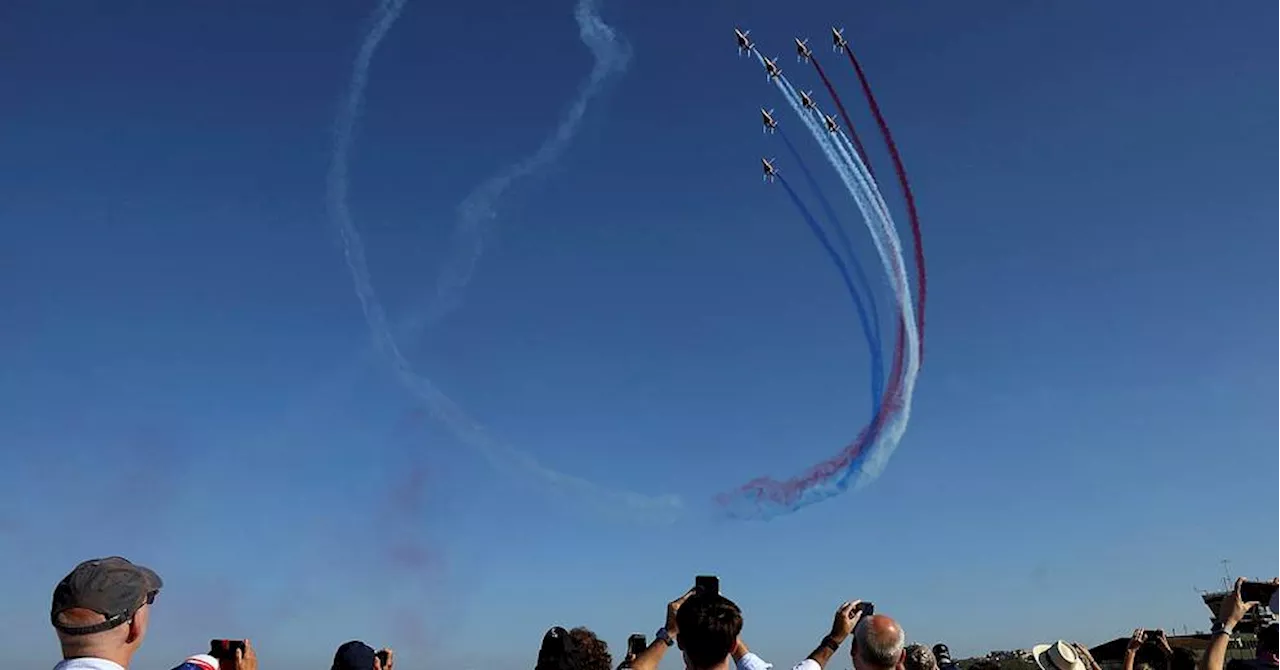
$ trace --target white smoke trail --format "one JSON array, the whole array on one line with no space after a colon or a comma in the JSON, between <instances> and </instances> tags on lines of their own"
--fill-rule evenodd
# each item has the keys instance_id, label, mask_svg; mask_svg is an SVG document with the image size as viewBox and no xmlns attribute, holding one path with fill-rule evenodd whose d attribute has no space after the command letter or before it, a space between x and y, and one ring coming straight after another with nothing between
<instances>
[{"instance_id":1,"label":"white smoke trail","mask_svg":"<svg viewBox=\"0 0 1280 670\"><path fill-rule=\"evenodd\" d=\"M485 223L496 216L494 205L515 181L530 175L558 159L573 138L590 103L602 90L609 77L625 71L630 59L630 49L599 16L596 0L579 0L574 11L580 38L592 53L594 61L591 71L554 131L534 153L515 163L475 188L458 206L459 217L454 234L454 253L437 281L434 304L428 309L424 324L413 324L412 331L435 323L458 304L458 293L470 282L476 264L483 251L485 238L488 232Z\"/></svg>"},{"instance_id":2,"label":"white smoke trail","mask_svg":"<svg viewBox=\"0 0 1280 670\"><path fill-rule=\"evenodd\" d=\"M919 338L901 244L891 216L879 190L861 158L851 147L846 148L839 140L834 141L816 119L806 112L798 93L784 77L774 80L777 87L817 141L855 201L867 224L879 255L889 277L902 315L905 338L900 390L901 408L892 415L867 453L855 483L855 488L863 486L879 476L899 444L909 421L912 400L919 368L918 345ZM825 497L820 491L809 491L806 495ZM764 66L764 60L757 50L756 57Z\"/></svg>"},{"instance_id":3,"label":"white smoke trail","mask_svg":"<svg viewBox=\"0 0 1280 670\"><path fill-rule=\"evenodd\" d=\"M684 506L680 498L673 495L653 496L608 489L586 480L548 468L529 455L494 439L429 379L416 373L398 346L371 281L362 241L352 219L348 202L348 159L373 55L402 10L406 0L383 0L372 16L372 25L355 58L348 94L335 122L333 156L328 176L328 204L333 223L341 237L345 260L377 350L389 361L398 380L412 393L463 443L477 450L493 467L539 480L553 491L589 501L594 510L611 507L632 517L664 522L672 521ZM603 45L614 42L614 33L595 15L595 0L579 0L575 13L584 42L597 54L597 63L586 86L551 140L540 151L479 189L470 201L470 211L481 213L490 212L493 203L511 181L554 159L571 136L599 82L619 62L625 63L625 51L608 51ZM462 279L455 289L463 285L480 250L477 242ZM612 59L601 59L600 53L613 53Z\"/></svg>"}]
</instances>

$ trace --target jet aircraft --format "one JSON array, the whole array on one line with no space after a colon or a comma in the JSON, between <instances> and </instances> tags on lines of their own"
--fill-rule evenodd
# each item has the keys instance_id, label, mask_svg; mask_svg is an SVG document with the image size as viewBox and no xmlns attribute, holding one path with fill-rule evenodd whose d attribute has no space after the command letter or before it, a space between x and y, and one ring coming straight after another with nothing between
<instances>
[{"instance_id":1,"label":"jet aircraft","mask_svg":"<svg viewBox=\"0 0 1280 670\"><path fill-rule=\"evenodd\" d=\"M764 127L764 131L772 133L777 130L777 123L773 116L773 110L766 110L761 107L762 120Z\"/></svg>"},{"instance_id":2,"label":"jet aircraft","mask_svg":"<svg viewBox=\"0 0 1280 670\"><path fill-rule=\"evenodd\" d=\"M765 59L765 66L769 79L777 79L780 77L782 70L776 63L776 57L772 59Z\"/></svg>"},{"instance_id":3,"label":"jet aircraft","mask_svg":"<svg viewBox=\"0 0 1280 670\"><path fill-rule=\"evenodd\" d=\"M837 52L845 51L848 47L848 43L846 39L843 35L843 28L837 29L832 26L833 50Z\"/></svg>"},{"instance_id":4,"label":"jet aircraft","mask_svg":"<svg viewBox=\"0 0 1280 670\"><path fill-rule=\"evenodd\" d=\"M797 53L797 58L798 62L808 62L812 57L812 53L807 44L808 39L802 40L797 37L795 41Z\"/></svg>"}]
</instances>

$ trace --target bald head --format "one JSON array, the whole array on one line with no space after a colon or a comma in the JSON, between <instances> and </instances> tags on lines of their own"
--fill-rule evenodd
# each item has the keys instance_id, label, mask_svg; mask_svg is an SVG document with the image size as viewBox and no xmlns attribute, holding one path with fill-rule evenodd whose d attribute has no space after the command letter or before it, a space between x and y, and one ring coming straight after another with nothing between
<instances>
[{"instance_id":1,"label":"bald head","mask_svg":"<svg viewBox=\"0 0 1280 670\"><path fill-rule=\"evenodd\" d=\"M894 619L884 615L875 615L858 623L855 633L855 642L852 649L854 665L857 670L891 670L902 664L904 659L905 633Z\"/></svg>"}]
</instances>

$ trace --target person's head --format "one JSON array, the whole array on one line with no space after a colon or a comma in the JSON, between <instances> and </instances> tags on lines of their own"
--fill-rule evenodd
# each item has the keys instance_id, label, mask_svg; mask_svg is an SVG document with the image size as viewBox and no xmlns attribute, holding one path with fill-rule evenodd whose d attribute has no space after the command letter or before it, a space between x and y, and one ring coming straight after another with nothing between
<instances>
[{"instance_id":1,"label":"person's head","mask_svg":"<svg viewBox=\"0 0 1280 670\"><path fill-rule=\"evenodd\" d=\"M933 652L928 648L921 644L913 644L905 648L905 658L904 662L905 670L939 670L938 662Z\"/></svg>"},{"instance_id":2,"label":"person's head","mask_svg":"<svg viewBox=\"0 0 1280 670\"><path fill-rule=\"evenodd\" d=\"M697 593L686 600L680 607L677 613L678 634L676 640L683 653L687 667L693 670L709 670L724 663L735 646L743 626L742 612L735 603L721 595L715 594Z\"/></svg>"},{"instance_id":3,"label":"person's head","mask_svg":"<svg viewBox=\"0 0 1280 670\"><path fill-rule=\"evenodd\" d=\"M1173 652L1169 660L1169 666L1170 670L1195 670L1198 664L1198 658L1197 654L1189 649L1182 647L1174 647Z\"/></svg>"},{"instance_id":4,"label":"person's head","mask_svg":"<svg viewBox=\"0 0 1280 670\"><path fill-rule=\"evenodd\" d=\"M1274 622L1259 628L1257 635L1257 658L1270 665L1277 666L1278 656L1278 632L1277 623Z\"/></svg>"},{"instance_id":5,"label":"person's head","mask_svg":"<svg viewBox=\"0 0 1280 670\"><path fill-rule=\"evenodd\" d=\"M1087 665L1084 660L1073 645L1063 640L1059 640L1052 643L1036 645L1032 649L1032 654L1037 665L1042 670L1087 670Z\"/></svg>"},{"instance_id":6,"label":"person's head","mask_svg":"<svg viewBox=\"0 0 1280 670\"><path fill-rule=\"evenodd\" d=\"M161 578L153 571L118 556L83 561L57 584L52 595L51 622L58 635L64 659L91 657L107 659L125 667L143 642L148 627L151 605L163 584Z\"/></svg>"},{"instance_id":7,"label":"person's head","mask_svg":"<svg viewBox=\"0 0 1280 670\"><path fill-rule=\"evenodd\" d=\"M372 647L359 640L353 640L340 645L337 650L330 670L374 670L376 661L376 652Z\"/></svg>"},{"instance_id":8,"label":"person's head","mask_svg":"<svg viewBox=\"0 0 1280 670\"><path fill-rule=\"evenodd\" d=\"M534 670L612 670L612 659L606 642L600 640L595 633L584 627L579 627L569 630L558 626L552 628L544 636Z\"/></svg>"},{"instance_id":9,"label":"person's head","mask_svg":"<svg viewBox=\"0 0 1280 670\"><path fill-rule=\"evenodd\" d=\"M854 631L854 642L851 651L855 670L892 670L905 661L905 634L896 621L886 615L875 615L860 621Z\"/></svg>"},{"instance_id":10,"label":"person's head","mask_svg":"<svg viewBox=\"0 0 1280 670\"><path fill-rule=\"evenodd\" d=\"M948 666L954 664L948 646L942 643L934 644L932 651L939 666L942 667Z\"/></svg>"}]
</instances>

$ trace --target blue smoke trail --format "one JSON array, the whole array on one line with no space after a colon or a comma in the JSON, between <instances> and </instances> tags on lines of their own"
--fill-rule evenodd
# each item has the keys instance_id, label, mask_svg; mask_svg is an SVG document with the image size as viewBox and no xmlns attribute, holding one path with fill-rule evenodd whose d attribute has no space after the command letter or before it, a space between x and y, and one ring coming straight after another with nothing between
<instances>
[{"instance_id":1,"label":"blue smoke trail","mask_svg":"<svg viewBox=\"0 0 1280 670\"><path fill-rule=\"evenodd\" d=\"M783 76L773 81L797 114L801 117L854 198L870 230L885 269L890 278L902 318L902 326L905 339L902 370L900 376L900 409L894 413L874 444L860 471L857 485L861 486L879 476L903 436L910 414L911 402L919 366L918 350L918 332L901 245L887 207L874 181L862 160L855 152L849 153L843 144L849 141L841 133L835 133L841 141L832 142L828 132L807 113L795 90ZM853 476L853 470L847 470L843 476ZM763 65L763 57L756 53Z\"/></svg>"},{"instance_id":2,"label":"blue smoke trail","mask_svg":"<svg viewBox=\"0 0 1280 670\"><path fill-rule=\"evenodd\" d=\"M872 312L871 324L859 292L849 278L846 267L839 255L832 248L806 208L801 204L802 213L838 266L859 316L863 332L868 345L872 363L871 397L873 417L878 410L883 392L884 375L881 344L879 337L879 323L875 303L866 274L854 251L850 240L818 182L794 145L780 127L778 133L818 199L827 216L829 224L836 232L841 241L843 249L857 276L857 285L866 291Z\"/></svg>"},{"instance_id":3,"label":"blue smoke trail","mask_svg":"<svg viewBox=\"0 0 1280 670\"><path fill-rule=\"evenodd\" d=\"M348 160L357 118L362 105L370 64L378 45L399 16L406 0L384 0L373 13L372 26L362 43L355 61L347 97L335 121L333 155L328 176L328 208L343 245L344 257L376 347L390 363L397 378L406 389L423 401L432 414L462 442L479 452L493 467L533 478L542 482L553 492L587 499L589 509L621 509L629 516L670 522L682 508L682 501L675 495L651 496L605 488L586 480L562 473L542 465L531 456L491 437L483 426L470 417L428 378L417 374L398 346L371 280L362 240L353 222L348 202ZM577 13L584 33L612 38L612 33L594 14L594 1L580 0Z\"/></svg>"},{"instance_id":4,"label":"blue smoke trail","mask_svg":"<svg viewBox=\"0 0 1280 670\"><path fill-rule=\"evenodd\" d=\"M754 512L759 518L772 516L778 503L787 505L786 511L792 511L835 495L847 489L852 478L857 477L856 486L865 485L880 474L905 431L919 365L917 348L918 335L901 246L886 205L860 156L846 152L840 142L832 139L823 125L808 114L795 90L784 77L770 78L816 140L862 214L894 293L906 342L903 347L903 364L896 382L898 392L894 398L884 398L885 409L891 409L883 426L871 426L870 438L874 441L862 453L852 454L847 447L844 454L854 456L846 461L840 457L815 467L805 476L788 483L764 479L750 483L729 496L731 506L754 502ZM765 59L757 50L752 50L763 67ZM766 497L767 492L781 496L773 499Z\"/></svg>"},{"instance_id":5,"label":"blue smoke trail","mask_svg":"<svg viewBox=\"0 0 1280 670\"><path fill-rule=\"evenodd\" d=\"M820 126L805 110L799 95L784 76L774 81L797 115L801 117L845 183L868 225L899 305L905 339L900 378L901 409L891 416L860 470L858 486L869 482L881 474L904 434L911 414L911 399L915 391L915 379L919 372L919 350L919 333L915 323L915 316L902 248L893 220L872 176L858 154L847 152L841 142L832 142L826 128ZM841 133L834 134L847 144L847 138ZM846 477L851 477L853 471L847 471ZM886 398L887 403L898 398Z\"/></svg>"}]
</instances>

